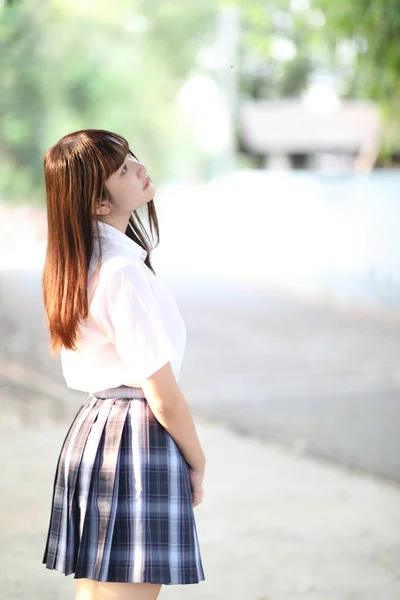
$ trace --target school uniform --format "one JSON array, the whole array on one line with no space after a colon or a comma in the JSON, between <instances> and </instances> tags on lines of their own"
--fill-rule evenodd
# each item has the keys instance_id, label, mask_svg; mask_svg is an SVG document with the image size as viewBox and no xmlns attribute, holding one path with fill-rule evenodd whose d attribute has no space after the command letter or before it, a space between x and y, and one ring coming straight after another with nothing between
<instances>
[{"instance_id":1,"label":"school uniform","mask_svg":"<svg viewBox=\"0 0 400 600\"><path fill-rule=\"evenodd\" d=\"M61 350L61 365L67 387L88 392L64 439L56 468L49 525L43 560L46 568L100 581L175 584L191 584L205 580L192 504L189 466L173 438L156 419L139 384L169 361L178 381L186 344L186 328L172 293L145 264L147 253L142 247L113 226L99 221L103 254L101 268L96 270L100 247L96 235L88 275L89 316L79 322L79 351Z\"/></svg>"}]
</instances>

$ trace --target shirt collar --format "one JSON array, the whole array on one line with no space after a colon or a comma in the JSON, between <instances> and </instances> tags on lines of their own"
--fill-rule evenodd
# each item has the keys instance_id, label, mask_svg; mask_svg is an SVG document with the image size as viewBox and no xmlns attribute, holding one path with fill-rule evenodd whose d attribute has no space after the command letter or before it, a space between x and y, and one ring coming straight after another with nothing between
<instances>
[{"instance_id":1,"label":"shirt collar","mask_svg":"<svg viewBox=\"0 0 400 600\"><path fill-rule=\"evenodd\" d=\"M144 262L147 256L147 251L143 249L140 245L124 233L115 227L105 222L99 220L98 223L101 236L118 244L122 246L139 257ZM97 241L96 236L96 230L94 225L94 240Z\"/></svg>"}]
</instances>

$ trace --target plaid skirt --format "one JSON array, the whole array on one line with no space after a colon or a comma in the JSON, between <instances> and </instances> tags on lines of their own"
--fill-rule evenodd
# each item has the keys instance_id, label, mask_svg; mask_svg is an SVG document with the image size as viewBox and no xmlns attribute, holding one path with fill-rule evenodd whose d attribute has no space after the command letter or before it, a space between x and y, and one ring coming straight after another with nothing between
<instances>
[{"instance_id":1,"label":"plaid skirt","mask_svg":"<svg viewBox=\"0 0 400 600\"><path fill-rule=\"evenodd\" d=\"M123 386L88 395L79 409L67 433L61 448L55 474L48 532L42 564L67 575L74 573L74 578L87 578L99 581L171 584L193 584L204 580L204 576L193 509L189 467L173 438L157 420L151 410L141 388Z\"/></svg>"}]
</instances>

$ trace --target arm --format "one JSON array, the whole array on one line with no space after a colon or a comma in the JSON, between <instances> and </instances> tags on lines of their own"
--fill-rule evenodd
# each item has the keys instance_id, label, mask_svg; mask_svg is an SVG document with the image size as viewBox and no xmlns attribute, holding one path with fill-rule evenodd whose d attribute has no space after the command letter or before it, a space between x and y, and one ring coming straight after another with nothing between
<instances>
[{"instance_id":1,"label":"arm","mask_svg":"<svg viewBox=\"0 0 400 600\"><path fill-rule=\"evenodd\" d=\"M179 387L170 363L175 354L163 325L158 306L145 273L136 265L127 265L117 271L110 277L104 290L104 308L99 311L98 317L114 345L117 352L129 370L129 379L140 383L153 414L173 438L179 447L185 459L193 470L201 474L204 469L205 459L196 432L193 420L187 402Z\"/></svg>"},{"instance_id":2,"label":"arm","mask_svg":"<svg viewBox=\"0 0 400 600\"><path fill-rule=\"evenodd\" d=\"M157 419L174 439L191 468L198 473L203 473L205 466L205 457L198 438L192 416L186 400L178 385L169 362L168 362L143 382L142 387L151 409Z\"/></svg>"}]
</instances>

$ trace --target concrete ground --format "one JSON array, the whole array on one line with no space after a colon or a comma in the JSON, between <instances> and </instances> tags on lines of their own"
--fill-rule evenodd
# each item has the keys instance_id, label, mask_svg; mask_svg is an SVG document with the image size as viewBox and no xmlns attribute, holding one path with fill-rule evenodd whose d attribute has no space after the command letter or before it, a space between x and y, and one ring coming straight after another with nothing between
<instances>
[{"instance_id":1,"label":"concrete ground","mask_svg":"<svg viewBox=\"0 0 400 600\"><path fill-rule=\"evenodd\" d=\"M257 294L213 281L189 285L185 288L173 285L188 328L188 346L180 384L194 412L200 436L208 458L204 502L195 510L203 558L206 581L194 586L165 586L159 598L216 600L400 600L400 487L394 481L400 482L399 387L400 324L394 319L315 307L275 293ZM74 579L48 570L41 564L51 504L51 491L58 453L70 421L83 396L64 387L59 362L50 360L42 319L37 273L9 273L0 277L0 457L3 475L0 479L0 600L73 600Z\"/></svg>"},{"instance_id":2,"label":"concrete ground","mask_svg":"<svg viewBox=\"0 0 400 600\"><path fill-rule=\"evenodd\" d=\"M206 580L198 585L163 587L160 598L216 600L398 600L400 596L400 489L396 485L325 464L320 460L293 454L283 447L241 436L196 416L198 432L208 459L204 501L195 510ZM41 563L48 523L53 479L57 456L68 424L44 418L22 427L18 422L3 424L0 441L2 475L0 482L0 600L68 600L74 597L74 578L45 568Z\"/></svg>"},{"instance_id":3,"label":"concrete ground","mask_svg":"<svg viewBox=\"0 0 400 600\"><path fill-rule=\"evenodd\" d=\"M400 372L398 366L400 351L400 320L398 312L337 309L315 304L273 289L258 291L225 281L187 277L183 279L164 278L176 296L188 330L187 346L179 382L196 412L254 437L283 444L294 451L313 455L400 482L400 437L397 429L400 418ZM46 392L57 384L61 397L66 394L59 361L50 359L40 294L40 272L33 270L0 272L0 371L7 386L12 371L18 371L14 378L33 390L39 377L46 375Z\"/></svg>"}]
</instances>

